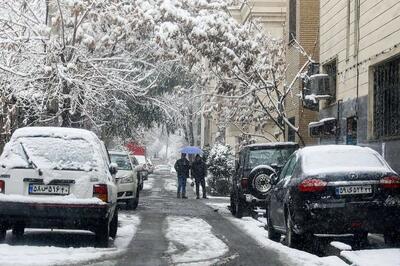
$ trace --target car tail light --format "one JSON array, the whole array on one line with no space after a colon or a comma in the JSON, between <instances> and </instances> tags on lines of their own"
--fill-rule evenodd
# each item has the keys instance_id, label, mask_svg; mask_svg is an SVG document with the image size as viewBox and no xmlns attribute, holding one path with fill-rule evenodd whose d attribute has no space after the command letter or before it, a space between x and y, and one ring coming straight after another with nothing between
<instances>
[{"instance_id":1,"label":"car tail light","mask_svg":"<svg viewBox=\"0 0 400 266\"><path fill-rule=\"evenodd\" d=\"M0 193L3 193L4 195L5 191L5 181L4 180L0 180Z\"/></svg>"},{"instance_id":2,"label":"car tail light","mask_svg":"<svg viewBox=\"0 0 400 266\"><path fill-rule=\"evenodd\" d=\"M324 181L319 179L306 179L300 183L298 187L299 191L302 192L319 192L325 190L327 185L327 182Z\"/></svg>"},{"instance_id":3,"label":"car tail light","mask_svg":"<svg viewBox=\"0 0 400 266\"><path fill-rule=\"evenodd\" d=\"M97 184L93 186L93 197L96 197L105 202L109 201L108 200L108 192L107 185L105 184Z\"/></svg>"},{"instance_id":4,"label":"car tail light","mask_svg":"<svg viewBox=\"0 0 400 266\"><path fill-rule=\"evenodd\" d=\"M400 177L394 176L387 176L389 177L384 177L384 178L380 180L380 185L384 188L389 189L393 189L400 188Z\"/></svg>"},{"instance_id":5,"label":"car tail light","mask_svg":"<svg viewBox=\"0 0 400 266\"><path fill-rule=\"evenodd\" d=\"M248 187L248 179L246 178L242 178L241 181L241 186L243 189L247 189Z\"/></svg>"}]
</instances>

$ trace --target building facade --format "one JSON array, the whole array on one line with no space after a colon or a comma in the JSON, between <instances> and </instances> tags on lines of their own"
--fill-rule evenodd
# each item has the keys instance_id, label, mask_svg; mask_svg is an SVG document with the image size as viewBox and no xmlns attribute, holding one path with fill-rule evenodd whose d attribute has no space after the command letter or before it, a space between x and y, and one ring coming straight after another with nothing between
<instances>
[{"instance_id":1,"label":"building facade","mask_svg":"<svg viewBox=\"0 0 400 266\"><path fill-rule=\"evenodd\" d=\"M320 6L320 53L321 71L327 74L335 92L330 99L320 103L319 119L325 121L331 121L331 126L323 122L313 129L321 144L333 143L348 144L355 144L372 147L384 156L395 170L400 171L400 161L398 161L400 150L400 9L400 2L396 0L379 0L375 1L359 0L340 0L334 1L322 0Z\"/></svg>"},{"instance_id":2,"label":"building facade","mask_svg":"<svg viewBox=\"0 0 400 266\"><path fill-rule=\"evenodd\" d=\"M257 19L262 25L264 30L276 38L282 38L284 34L284 28L286 16L286 0L250 0L245 3L241 3L240 5L230 7L229 11L234 18L240 23L244 23L247 21ZM216 139L223 139L224 143L231 146L234 150L238 150L238 145L243 135L242 131L233 125L223 125L216 119L218 118L212 116L202 117L201 144L202 147L213 145ZM257 134L257 129L253 127L249 126L247 132ZM267 139L254 137L257 142L267 142ZM270 133L274 134L275 129L271 125ZM221 136L221 128L223 128L223 136Z\"/></svg>"},{"instance_id":3,"label":"building facade","mask_svg":"<svg viewBox=\"0 0 400 266\"><path fill-rule=\"evenodd\" d=\"M319 62L319 10L320 0L287 0L287 9L285 37L286 45L286 59L288 66L286 77L286 83L290 84L304 64L307 62L308 58L302 54L294 46L296 40L304 49L309 56L317 63ZM302 80L298 79L294 84L292 93L289 94L285 102L285 109L290 122L297 127L301 136L304 141L304 145L310 145L318 143L315 139L310 137L308 131L308 126L310 122L315 121L318 117L318 112L312 110L304 107L302 100L299 96L303 88ZM285 140L292 141L302 144L300 138L290 127L286 126Z\"/></svg>"}]
</instances>

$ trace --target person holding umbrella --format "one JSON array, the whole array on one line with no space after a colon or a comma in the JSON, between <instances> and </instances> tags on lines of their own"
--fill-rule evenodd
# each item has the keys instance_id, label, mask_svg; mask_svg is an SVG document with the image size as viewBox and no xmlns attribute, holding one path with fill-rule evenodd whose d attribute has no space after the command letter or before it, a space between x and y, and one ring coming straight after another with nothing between
<instances>
[{"instance_id":1,"label":"person holding umbrella","mask_svg":"<svg viewBox=\"0 0 400 266\"><path fill-rule=\"evenodd\" d=\"M186 194L186 180L189 176L190 164L189 160L186 157L186 153L181 153L181 158L177 160L174 166L175 170L176 170L178 179L178 183L177 198L181 198L181 194L183 199L187 199Z\"/></svg>"},{"instance_id":2,"label":"person holding umbrella","mask_svg":"<svg viewBox=\"0 0 400 266\"><path fill-rule=\"evenodd\" d=\"M205 178L207 174L207 170L206 165L203 160L199 154L197 154L195 158L195 160L192 164L191 171L192 176L195 180L196 188L196 199L199 199L199 188L201 184L203 194L203 198L206 199L206 197Z\"/></svg>"}]
</instances>

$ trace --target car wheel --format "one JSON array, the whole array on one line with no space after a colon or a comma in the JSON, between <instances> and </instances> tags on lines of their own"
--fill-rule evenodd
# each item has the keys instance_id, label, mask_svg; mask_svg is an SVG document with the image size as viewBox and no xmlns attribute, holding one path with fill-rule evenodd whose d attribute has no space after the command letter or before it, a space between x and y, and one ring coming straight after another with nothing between
<instances>
[{"instance_id":1,"label":"car wheel","mask_svg":"<svg viewBox=\"0 0 400 266\"><path fill-rule=\"evenodd\" d=\"M233 216L234 215L235 217L236 213L236 208L234 196L234 195L233 191L230 195L230 210Z\"/></svg>"},{"instance_id":2,"label":"car wheel","mask_svg":"<svg viewBox=\"0 0 400 266\"><path fill-rule=\"evenodd\" d=\"M242 219L245 209L245 204L241 198L240 199L239 195L236 195L235 208L235 217L240 219L241 217Z\"/></svg>"},{"instance_id":3,"label":"car wheel","mask_svg":"<svg viewBox=\"0 0 400 266\"><path fill-rule=\"evenodd\" d=\"M257 170L256 170L250 174L249 179L250 189L253 195L257 197L257 198L264 199L266 195L271 188L271 176L276 173L274 171L269 169L262 168Z\"/></svg>"},{"instance_id":4,"label":"car wheel","mask_svg":"<svg viewBox=\"0 0 400 266\"><path fill-rule=\"evenodd\" d=\"M272 219L271 219L269 211L267 209L267 222L268 238L276 242L280 242L281 236L281 234L274 229Z\"/></svg>"},{"instance_id":5,"label":"car wheel","mask_svg":"<svg viewBox=\"0 0 400 266\"><path fill-rule=\"evenodd\" d=\"M105 219L97 228L95 233L96 241L96 245L99 247L108 247L108 242L110 234L110 228L108 220L109 219Z\"/></svg>"},{"instance_id":6,"label":"car wheel","mask_svg":"<svg viewBox=\"0 0 400 266\"><path fill-rule=\"evenodd\" d=\"M136 193L136 197L132 199L130 199L127 203L127 208L131 210L136 210L138 206L139 202L139 188L138 188Z\"/></svg>"},{"instance_id":7,"label":"car wheel","mask_svg":"<svg viewBox=\"0 0 400 266\"><path fill-rule=\"evenodd\" d=\"M25 225L21 223L18 223L14 225L12 229L12 235L16 238L22 238L24 234L25 226Z\"/></svg>"},{"instance_id":8,"label":"car wheel","mask_svg":"<svg viewBox=\"0 0 400 266\"><path fill-rule=\"evenodd\" d=\"M110 224L110 237L114 239L116 238L117 231L118 227L118 210L116 207L113 218Z\"/></svg>"},{"instance_id":9,"label":"car wheel","mask_svg":"<svg viewBox=\"0 0 400 266\"><path fill-rule=\"evenodd\" d=\"M286 219L286 242L289 247L294 248L300 248L301 246L301 241L304 240L309 240L307 237L300 235L295 232L293 226L294 228L293 222L289 213L288 211Z\"/></svg>"},{"instance_id":10,"label":"car wheel","mask_svg":"<svg viewBox=\"0 0 400 266\"><path fill-rule=\"evenodd\" d=\"M384 238L385 244L389 245L390 246L400 246L400 232L396 231L392 229L393 230L389 230L384 233Z\"/></svg>"}]
</instances>

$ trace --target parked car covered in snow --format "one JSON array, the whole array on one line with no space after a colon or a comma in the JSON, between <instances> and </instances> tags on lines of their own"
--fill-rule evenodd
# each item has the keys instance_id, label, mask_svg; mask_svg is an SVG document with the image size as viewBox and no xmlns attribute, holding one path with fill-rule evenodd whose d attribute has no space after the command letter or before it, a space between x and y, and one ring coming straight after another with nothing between
<instances>
[{"instance_id":1,"label":"parked car covered in snow","mask_svg":"<svg viewBox=\"0 0 400 266\"><path fill-rule=\"evenodd\" d=\"M105 147L95 134L87 130L66 128L44 127L29 127L16 130L5 147L0 159L0 240L5 240L6 230L11 229L15 237L21 237L24 233L25 228L52 228L89 230L95 232L97 244L106 247L110 236L115 238L117 231L118 220L117 203L117 188L112 175L116 174L116 168L111 164Z\"/></svg>"},{"instance_id":2,"label":"parked car covered in snow","mask_svg":"<svg viewBox=\"0 0 400 266\"><path fill-rule=\"evenodd\" d=\"M134 156L138 162L141 167L141 175L145 181L146 180L148 179L149 172L150 174L147 163L147 159L146 159L145 155L134 155Z\"/></svg>"},{"instance_id":3,"label":"parked car covered in snow","mask_svg":"<svg viewBox=\"0 0 400 266\"><path fill-rule=\"evenodd\" d=\"M231 207L231 213L240 219L243 215L250 215L254 207L265 207L266 194L270 190L271 186L270 181L272 176L278 173L292 153L298 149L298 144L290 142L278 142L276 143L254 144L243 147L239 153L235 165L235 173L232 179L232 189L230 197Z\"/></svg>"},{"instance_id":4,"label":"parked car covered in snow","mask_svg":"<svg viewBox=\"0 0 400 266\"><path fill-rule=\"evenodd\" d=\"M135 165L133 165L128 153L126 152L110 151L109 154L110 154L111 162L117 164L118 168L118 172L116 176L116 181L118 188L117 202L125 202L128 208L134 210L137 208L139 201L139 191L140 177Z\"/></svg>"},{"instance_id":5,"label":"parked car covered in snow","mask_svg":"<svg viewBox=\"0 0 400 266\"><path fill-rule=\"evenodd\" d=\"M172 173L172 167L169 165L157 165L154 170L154 174L159 175L171 175Z\"/></svg>"},{"instance_id":6,"label":"parked car covered in snow","mask_svg":"<svg viewBox=\"0 0 400 266\"><path fill-rule=\"evenodd\" d=\"M138 181L138 185L139 191L143 190L144 184L144 178L143 167L139 165L139 163L133 154L129 154L129 156L131 163L135 168L137 172Z\"/></svg>"},{"instance_id":7,"label":"parked car covered in snow","mask_svg":"<svg viewBox=\"0 0 400 266\"><path fill-rule=\"evenodd\" d=\"M383 233L386 243L399 243L400 237L399 221L400 217L400 179L397 173L393 171L384 159L376 152L369 148L355 146L337 145L328 145L303 148L291 156L281 172L280 176L272 180L273 187L270 191L267 212L269 239L279 240L281 235L285 233L288 246L295 247L313 242L315 234L354 234L355 242L359 247L367 243L368 233Z\"/></svg>"}]
</instances>

